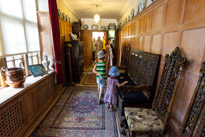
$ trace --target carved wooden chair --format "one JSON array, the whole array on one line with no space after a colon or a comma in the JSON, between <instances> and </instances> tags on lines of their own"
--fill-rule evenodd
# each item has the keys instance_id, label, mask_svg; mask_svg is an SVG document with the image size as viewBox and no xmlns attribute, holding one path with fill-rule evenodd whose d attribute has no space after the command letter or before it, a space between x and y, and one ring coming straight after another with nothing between
<instances>
[{"instance_id":1,"label":"carved wooden chair","mask_svg":"<svg viewBox=\"0 0 205 137\"><path fill-rule=\"evenodd\" d=\"M173 101L175 96L176 88L178 86L178 82L180 78L182 71L186 61L186 59L181 57L181 55L178 46L171 54L170 56L168 55L165 56L165 62L164 66L160 83L153 102L152 109L140 108L135 108L125 107L124 110L125 117L121 119L121 133L133 137L139 135L148 135L157 136L162 134L164 130L168 117L169 119L169 114L172 108ZM138 91L142 90L140 86Z\"/></svg>"},{"instance_id":2,"label":"carved wooden chair","mask_svg":"<svg viewBox=\"0 0 205 137\"><path fill-rule=\"evenodd\" d=\"M186 114L179 132L179 136L188 137L192 137L190 136L197 137L204 137L205 135L205 62L203 62L201 66L199 78L196 89L195 90L190 103Z\"/></svg>"}]
</instances>

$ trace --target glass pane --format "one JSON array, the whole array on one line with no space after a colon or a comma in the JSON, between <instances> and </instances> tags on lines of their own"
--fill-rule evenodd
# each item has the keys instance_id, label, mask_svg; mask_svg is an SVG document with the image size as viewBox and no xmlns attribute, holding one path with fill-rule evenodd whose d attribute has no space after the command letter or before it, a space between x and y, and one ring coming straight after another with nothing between
<instances>
[{"instance_id":1,"label":"glass pane","mask_svg":"<svg viewBox=\"0 0 205 137\"><path fill-rule=\"evenodd\" d=\"M14 56L14 59L21 59L22 57L22 55L18 55Z\"/></svg>"},{"instance_id":2,"label":"glass pane","mask_svg":"<svg viewBox=\"0 0 205 137\"><path fill-rule=\"evenodd\" d=\"M13 64L13 63L14 62L11 61L7 62L7 67L10 68L14 67Z\"/></svg>"},{"instance_id":3,"label":"glass pane","mask_svg":"<svg viewBox=\"0 0 205 137\"><path fill-rule=\"evenodd\" d=\"M31 54L34 56L38 55L37 54L37 52Z\"/></svg>"},{"instance_id":4,"label":"glass pane","mask_svg":"<svg viewBox=\"0 0 205 137\"><path fill-rule=\"evenodd\" d=\"M29 56L28 60L28 64L31 65L32 65L32 60Z\"/></svg>"},{"instance_id":5,"label":"glass pane","mask_svg":"<svg viewBox=\"0 0 205 137\"><path fill-rule=\"evenodd\" d=\"M32 53L28 53L28 57L31 57L32 55Z\"/></svg>"},{"instance_id":6,"label":"glass pane","mask_svg":"<svg viewBox=\"0 0 205 137\"><path fill-rule=\"evenodd\" d=\"M19 18L23 18L22 9L21 0L0 0L0 8L1 12L11 16Z\"/></svg>"},{"instance_id":7,"label":"glass pane","mask_svg":"<svg viewBox=\"0 0 205 137\"><path fill-rule=\"evenodd\" d=\"M102 41L104 34L104 32L93 32L92 35L93 39L94 37L97 42L98 38L99 36Z\"/></svg>"},{"instance_id":8,"label":"glass pane","mask_svg":"<svg viewBox=\"0 0 205 137\"><path fill-rule=\"evenodd\" d=\"M2 17L1 19L2 27L3 38L5 50L5 54L13 54L22 53L27 51L26 49L25 36L23 24L23 22L13 19L11 19L6 17Z\"/></svg>"},{"instance_id":9,"label":"glass pane","mask_svg":"<svg viewBox=\"0 0 205 137\"><path fill-rule=\"evenodd\" d=\"M3 46L1 36L0 39L0 56L2 56L4 52L3 51Z\"/></svg>"},{"instance_id":10,"label":"glass pane","mask_svg":"<svg viewBox=\"0 0 205 137\"><path fill-rule=\"evenodd\" d=\"M33 58L33 62L34 66L36 64L38 64L38 60L37 56L34 56Z\"/></svg>"},{"instance_id":11,"label":"glass pane","mask_svg":"<svg viewBox=\"0 0 205 137\"><path fill-rule=\"evenodd\" d=\"M38 28L37 24L26 23L26 31L28 46L28 50L29 52L33 51L37 51L40 50L39 41L39 37Z\"/></svg>"},{"instance_id":12,"label":"glass pane","mask_svg":"<svg viewBox=\"0 0 205 137\"><path fill-rule=\"evenodd\" d=\"M21 60L15 60L15 67L20 67L20 65L19 64L23 61Z\"/></svg>"},{"instance_id":13,"label":"glass pane","mask_svg":"<svg viewBox=\"0 0 205 137\"><path fill-rule=\"evenodd\" d=\"M8 61L13 60L13 56L8 56L7 58L6 56L6 61Z\"/></svg>"},{"instance_id":14,"label":"glass pane","mask_svg":"<svg viewBox=\"0 0 205 137\"><path fill-rule=\"evenodd\" d=\"M35 0L23 0L23 5L24 13L26 20L33 21L31 22L36 22L37 23L36 7L36 5Z\"/></svg>"}]
</instances>

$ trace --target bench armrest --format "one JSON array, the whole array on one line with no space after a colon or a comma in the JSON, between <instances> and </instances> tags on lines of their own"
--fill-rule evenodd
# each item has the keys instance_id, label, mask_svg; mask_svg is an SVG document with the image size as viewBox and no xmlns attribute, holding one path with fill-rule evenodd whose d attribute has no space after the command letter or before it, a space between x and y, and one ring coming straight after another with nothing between
<instances>
[{"instance_id":1,"label":"bench armrest","mask_svg":"<svg viewBox=\"0 0 205 137\"><path fill-rule=\"evenodd\" d=\"M127 73L128 67L126 66L119 66L118 68L120 73Z\"/></svg>"},{"instance_id":2,"label":"bench armrest","mask_svg":"<svg viewBox=\"0 0 205 137\"><path fill-rule=\"evenodd\" d=\"M151 91L152 90L152 86L134 86L124 85L126 86L122 86L118 88L122 93L131 91L134 92L141 92L145 90L147 91Z\"/></svg>"},{"instance_id":3,"label":"bench armrest","mask_svg":"<svg viewBox=\"0 0 205 137\"><path fill-rule=\"evenodd\" d=\"M118 66L118 69L127 69L127 66Z\"/></svg>"}]
</instances>

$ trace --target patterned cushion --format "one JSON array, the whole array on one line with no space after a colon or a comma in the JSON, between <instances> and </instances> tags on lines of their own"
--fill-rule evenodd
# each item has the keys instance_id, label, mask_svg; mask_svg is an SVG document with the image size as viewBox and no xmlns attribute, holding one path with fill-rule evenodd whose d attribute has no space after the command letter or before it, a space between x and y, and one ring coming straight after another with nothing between
<instances>
[{"instance_id":1,"label":"patterned cushion","mask_svg":"<svg viewBox=\"0 0 205 137\"><path fill-rule=\"evenodd\" d=\"M157 134L162 134L164 130L164 126L162 121L161 120L154 111L150 109L138 108L131 108L125 107L124 111L128 126L131 133L134 134L138 135L141 134L146 134L150 133Z\"/></svg>"}]
</instances>

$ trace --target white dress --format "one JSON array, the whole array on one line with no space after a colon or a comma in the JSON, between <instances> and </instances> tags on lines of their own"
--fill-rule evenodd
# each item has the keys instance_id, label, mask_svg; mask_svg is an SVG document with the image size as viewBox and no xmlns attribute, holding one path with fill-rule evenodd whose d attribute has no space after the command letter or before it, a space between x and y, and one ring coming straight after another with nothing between
<instances>
[{"instance_id":1,"label":"white dress","mask_svg":"<svg viewBox=\"0 0 205 137\"><path fill-rule=\"evenodd\" d=\"M110 62L110 66L113 66L113 57L112 48L109 48L109 56Z\"/></svg>"}]
</instances>

